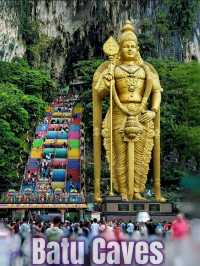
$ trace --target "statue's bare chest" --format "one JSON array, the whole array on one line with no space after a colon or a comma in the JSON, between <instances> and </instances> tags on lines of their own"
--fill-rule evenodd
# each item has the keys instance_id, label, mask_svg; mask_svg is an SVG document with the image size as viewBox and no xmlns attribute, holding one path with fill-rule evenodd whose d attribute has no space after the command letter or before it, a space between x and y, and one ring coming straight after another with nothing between
<instances>
[{"instance_id":1,"label":"statue's bare chest","mask_svg":"<svg viewBox=\"0 0 200 266\"><path fill-rule=\"evenodd\" d=\"M118 91L125 92L125 91L130 92L141 91L141 90L143 87L145 78L145 74L144 69L137 65L120 65L115 68L115 77L117 88Z\"/></svg>"}]
</instances>

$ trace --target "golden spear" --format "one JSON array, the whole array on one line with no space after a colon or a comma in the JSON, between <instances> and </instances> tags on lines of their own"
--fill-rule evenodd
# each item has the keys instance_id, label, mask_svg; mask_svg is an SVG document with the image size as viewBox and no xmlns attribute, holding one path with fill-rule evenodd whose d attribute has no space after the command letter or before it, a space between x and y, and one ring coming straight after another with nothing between
<instances>
[{"instance_id":1,"label":"golden spear","mask_svg":"<svg viewBox=\"0 0 200 266\"><path fill-rule=\"evenodd\" d=\"M114 78L114 69L116 57L118 55L119 51L119 46L115 39L113 37L109 37L109 39L104 43L103 48L104 53L107 55L110 62L108 79L110 80L110 191L109 195L112 196L113 194L113 160L112 139L112 125L113 107L113 85L112 81Z\"/></svg>"}]
</instances>

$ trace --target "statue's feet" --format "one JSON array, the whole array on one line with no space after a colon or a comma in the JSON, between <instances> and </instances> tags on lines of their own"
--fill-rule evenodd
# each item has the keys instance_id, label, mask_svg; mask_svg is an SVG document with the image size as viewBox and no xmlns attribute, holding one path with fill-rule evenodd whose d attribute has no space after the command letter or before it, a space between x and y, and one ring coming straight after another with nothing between
<instances>
[{"instance_id":1,"label":"statue's feet","mask_svg":"<svg viewBox=\"0 0 200 266\"><path fill-rule=\"evenodd\" d=\"M128 194L128 200L130 201L134 200L134 192L132 196L132 194Z\"/></svg>"},{"instance_id":2,"label":"statue's feet","mask_svg":"<svg viewBox=\"0 0 200 266\"><path fill-rule=\"evenodd\" d=\"M127 193L121 193L122 200L124 201L128 201L128 198Z\"/></svg>"},{"instance_id":3,"label":"statue's feet","mask_svg":"<svg viewBox=\"0 0 200 266\"><path fill-rule=\"evenodd\" d=\"M138 192L139 193L135 193L134 196L135 201L136 200L140 200L144 201L148 200L144 197Z\"/></svg>"},{"instance_id":4,"label":"statue's feet","mask_svg":"<svg viewBox=\"0 0 200 266\"><path fill-rule=\"evenodd\" d=\"M156 201L163 203L167 201L167 199L161 196L157 197L156 196Z\"/></svg>"}]
</instances>

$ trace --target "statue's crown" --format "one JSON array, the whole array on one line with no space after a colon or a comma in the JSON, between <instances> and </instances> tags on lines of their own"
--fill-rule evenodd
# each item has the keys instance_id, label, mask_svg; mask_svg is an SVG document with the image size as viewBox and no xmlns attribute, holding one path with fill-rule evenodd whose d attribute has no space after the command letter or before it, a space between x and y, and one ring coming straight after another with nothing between
<instances>
[{"instance_id":1,"label":"statue's crown","mask_svg":"<svg viewBox=\"0 0 200 266\"><path fill-rule=\"evenodd\" d=\"M125 25L122 27L121 31L122 33L126 31L132 31L134 34L135 30L135 29L131 21L130 20L126 20Z\"/></svg>"},{"instance_id":2,"label":"statue's crown","mask_svg":"<svg viewBox=\"0 0 200 266\"><path fill-rule=\"evenodd\" d=\"M124 23L126 24L122 27L120 36L119 37L119 41L120 45L123 41L127 40L131 40L137 43L137 37L135 33L135 29L132 23L130 23L132 22L128 20Z\"/></svg>"}]
</instances>

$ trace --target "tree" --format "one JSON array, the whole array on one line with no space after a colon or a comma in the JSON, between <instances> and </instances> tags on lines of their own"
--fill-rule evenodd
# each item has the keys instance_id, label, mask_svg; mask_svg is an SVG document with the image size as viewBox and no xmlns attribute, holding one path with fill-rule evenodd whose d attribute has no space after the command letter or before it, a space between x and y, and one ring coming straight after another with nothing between
<instances>
[{"instance_id":1,"label":"tree","mask_svg":"<svg viewBox=\"0 0 200 266\"><path fill-rule=\"evenodd\" d=\"M1 189L5 190L12 187L16 188L19 187L24 169L24 165L27 159L27 157L30 151L30 146L27 139L31 139L34 133L35 127L38 122L44 115L45 109L47 105L46 99L52 100L51 99L56 89L54 82L41 70L32 68L23 60L16 60L12 62L0 62L0 173Z\"/></svg>"}]
</instances>

